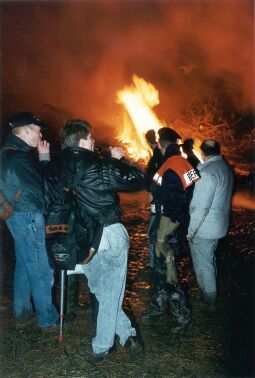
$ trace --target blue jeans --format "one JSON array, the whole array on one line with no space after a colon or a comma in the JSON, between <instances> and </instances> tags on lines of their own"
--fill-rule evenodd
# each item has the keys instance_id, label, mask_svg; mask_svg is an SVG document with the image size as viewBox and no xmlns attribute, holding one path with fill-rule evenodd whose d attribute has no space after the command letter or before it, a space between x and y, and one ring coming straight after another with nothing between
<instances>
[{"instance_id":1,"label":"blue jeans","mask_svg":"<svg viewBox=\"0 0 255 378\"><path fill-rule=\"evenodd\" d=\"M200 288L208 299L216 299L217 293L216 276L217 276L215 252L218 244L218 239L205 239L196 237L189 243L193 262L194 269L196 274L197 281Z\"/></svg>"},{"instance_id":2,"label":"blue jeans","mask_svg":"<svg viewBox=\"0 0 255 378\"><path fill-rule=\"evenodd\" d=\"M82 265L83 270L88 280L88 285L91 292L95 294L99 302L99 308L97 320L97 326L96 335L92 343L93 353L98 354L109 350L114 342L115 333L119 336L121 345L124 345L128 338L136 335L136 331L131 325L130 321L124 312L122 306L125 288L127 269L127 261L129 246L129 239L128 234L123 224L117 223L104 228L103 233L98 252L88 264Z\"/></svg>"},{"instance_id":3,"label":"blue jeans","mask_svg":"<svg viewBox=\"0 0 255 378\"><path fill-rule=\"evenodd\" d=\"M14 239L15 247L16 262L14 276L14 286L13 284L14 293L13 304L14 316L17 323L22 323L31 317L33 312L31 300L32 296L36 313L38 318L38 327L46 327L52 325L58 318L58 314L52 302L52 295L51 291L53 282L53 272L49 266L47 254L45 246L45 222L42 213L24 212L14 212L12 216L6 221L8 227Z\"/></svg>"}]
</instances>

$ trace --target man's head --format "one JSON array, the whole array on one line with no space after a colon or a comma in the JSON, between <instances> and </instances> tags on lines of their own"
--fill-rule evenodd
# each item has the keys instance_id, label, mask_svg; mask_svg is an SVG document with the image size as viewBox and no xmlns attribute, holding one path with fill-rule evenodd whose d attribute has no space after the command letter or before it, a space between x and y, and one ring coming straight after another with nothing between
<instances>
[{"instance_id":1,"label":"man's head","mask_svg":"<svg viewBox=\"0 0 255 378\"><path fill-rule=\"evenodd\" d=\"M159 147L164 155L164 153L168 145L173 144L177 144L178 139L181 139L181 136L174 130L168 127L163 127L158 130L159 140L158 139Z\"/></svg>"},{"instance_id":2,"label":"man's head","mask_svg":"<svg viewBox=\"0 0 255 378\"><path fill-rule=\"evenodd\" d=\"M68 120L65 124L63 128L61 129L60 138L62 146L62 148L69 147L80 147L85 148L92 151L94 150L94 140L92 139L91 132L91 126L87 121L79 120Z\"/></svg>"},{"instance_id":3,"label":"man's head","mask_svg":"<svg viewBox=\"0 0 255 378\"><path fill-rule=\"evenodd\" d=\"M31 147L36 147L41 139L42 135L41 130L46 128L46 126L37 116L32 113L27 112L23 112L15 115L9 120L9 125L12 129L12 133L27 143Z\"/></svg>"},{"instance_id":4,"label":"man's head","mask_svg":"<svg viewBox=\"0 0 255 378\"><path fill-rule=\"evenodd\" d=\"M145 135L147 141L149 145L154 146L157 144L156 137L154 129L151 129L147 131Z\"/></svg>"},{"instance_id":5,"label":"man's head","mask_svg":"<svg viewBox=\"0 0 255 378\"><path fill-rule=\"evenodd\" d=\"M189 139L184 140L183 145L182 143L182 148L184 153L191 152L193 150L194 140L191 138Z\"/></svg>"},{"instance_id":6,"label":"man's head","mask_svg":"<svg viewBox=\"0 0 255 378\"><path fill-rule=\"evenodd\" d=\"M210 156L215 156L220 155L220 145L217 141L212 139L208 139L208 140L203 141L200 147L200 148L202 152L202 156L203 160L207 160Z\"/></svg>"}]
</instances>

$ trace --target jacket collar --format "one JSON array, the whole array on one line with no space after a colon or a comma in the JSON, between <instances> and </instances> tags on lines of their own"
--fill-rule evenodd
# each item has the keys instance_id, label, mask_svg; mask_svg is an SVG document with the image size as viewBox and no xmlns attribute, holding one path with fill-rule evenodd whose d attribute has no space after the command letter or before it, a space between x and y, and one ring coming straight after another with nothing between
<instances>
[{"instance_id":1,"label":"jacket collar","mask_svg":"<svg viewBox=\"0 0 255 378\"><path fill-rule=\"evenodd\" d=\"M164 161L166 161L169 157L177 155L181 155L179 146L176 144L171 144L169 145L168 145L165 151L164 157Z\"/></svg>"},{"instance_id":2,"label":"jacket collar","mask_svg":"<svg viewBox=\"0 0 255 378\"><path fill-rule=\"evenodd\" d=\"M62 154L65 156L84 156L97 157L98 155L96 152L88 150L88 149L80 147L67 147L62 150Z\"/></svg>"},{"instance_id":3,"label":"jacket collar","mask_svg":"<svg viewBox=\"0 0 255 378\"><path fill-rule=\"evenodd\" d=\"M202 163L198 164L197 169L200 171L206 168L210 163L215 161L219 161L223 159L221 155L215 155L217 156L213 156L209 158L209 159Z\"/></svg>"},{"instance_id":4,"label":"jacket collar","mask_svg":"<svg viewBox=\"0 0 255 378\"><path fill-rule=\"evenodd\" d=\"M31 147L25 142L20 138L13 134L9 134L6 139L5 143L4 144L5 147L12 147L18 150L26 151L26 152L31 150L34 148L32 147Z\"/></svg>"}]
</instances>

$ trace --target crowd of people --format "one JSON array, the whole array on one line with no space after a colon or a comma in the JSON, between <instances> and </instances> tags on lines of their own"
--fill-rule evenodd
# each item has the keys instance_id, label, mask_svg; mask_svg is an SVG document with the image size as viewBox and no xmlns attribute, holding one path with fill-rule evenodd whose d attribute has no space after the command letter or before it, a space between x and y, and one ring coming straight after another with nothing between
<instances>
[{"instance_id":1,"label":"crowd of people","mask_svg":"<svg viewBox=\"0 0 255 378\"><path fill-rule=\"evenodd\" d=\"M62 228L66 232L60 223L59 212L70 196L75 215L75 227L79 229L79 235L76 239L77 250L73 251L76 266L72 266L68 271L68 303L73 303L76 287L75 274L82 274L86 276L94 308L93 315L96 322L96 334L92 342L92 356L95 362L105 359L114 347L116 334L121 345L134 357L144 352L144 344L122 307L125 290L129 244L129 237L127 231L122 223L118 192L131 192L147 189L151 194L151 214L148 228L150 267L153 271L152 280L153 289L149 313L143 316L142 321L148 321L169 309L181 326L186 326L191 321L191 311L187 292L178 279L178 258L184 246L189 246L196 276L204 301L210 305L215 305L217 300L217 275L215 253L219 240L227 234L233 182L232 168L221 155L219 142L211 139L203 141L200 147L203 163L199 161L193 151L193 139L188 139L181 144L181 136L174 130L168 127L159 128L157 137L154 130L147 131L146 138L153 153L146 172L126 160L123 149L119 147L110 147L110 157L103 157L94 151L93 127L86 121L73 119L66 122L60 131L61 150L58 157L51 160L49 143L42 139L42 133L46 126L35 114L25 112L14 115L9 122L10 132L1 150L0 200L2 208L6 203L13 209L5 220L14 240L16 261L13 288L13 311L16 328L23 328L37 321L37 326L44 332L51 332L57 329L59 315L53 301L52 290L54 279L54 271L48 255L46 239L47 214L52 213ZM181 150L186 154L186 158L182 157ZM83 245L79 249L80 239Z\"/></svg>"}]
</instances>

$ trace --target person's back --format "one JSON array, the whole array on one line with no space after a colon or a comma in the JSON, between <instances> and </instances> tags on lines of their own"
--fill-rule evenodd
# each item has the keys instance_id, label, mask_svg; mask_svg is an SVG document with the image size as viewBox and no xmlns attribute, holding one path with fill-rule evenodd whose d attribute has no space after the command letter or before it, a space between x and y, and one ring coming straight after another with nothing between
<instances>
[{"instance_id":1,"label":"person's back","mask_svg":"<svg viewBox=\"0 0 255 378\"><path fill-rule=\"evenodd\" d=\"M225 236L227 232L229 223L229 215L231 204L231 200L233 185L233 173L229 164L224 160L220 154L220 146L217 141L208 139L204 141L200 146L202 159L205 162L197 167L200 173L201 178L195 185L193 196L190 206L190 223L187 238L189 242L194 268L199 286L203 293L205 301L210 304L215 304L217 297L217 289L216 278L217 276L215 252L218 245L219 239Z\"/></svg>"},{"instance_id":2,"label":"person's back","mask_svg":"<svg viewBox=\"0 0 255 378\"><path fill-rule=\"evenodd\" d=\"M200 161L193 151L194 142L195 141L191 138L184 140L184 142L182 145L183 152L187 155L187 160L195 169L200 162Z\"/></svg>"},{"instance_id":3,"label":"person's back","mask_svg":"<svg viewBox=\"0 0 255 378\"><path fill-rule=\"evenodd\" d=\"M76 147L74 148L64 148L62 152L62 157L64 176L65 185L68 186L76 181L74 188L81 213L86 212L96 219L98 223L106 225L112 224L120 221L120 213L119 198L117 194L118 191L132 191L144 188L144 175L137 168L117 159L103 159L96 153L83 148ZM81 172L79 179L77 178Z\"/></svg>"},{"instance_id":4,"label":"person's back","mask_svg":"<svg viewBox=\"0 0 255 378\"><path fill-rule=\"evenodd\" d=\"M129 245L129 238L126 229L120 222L120 209L117 191L131 191L145 188L145 176L141 170L123 161L123 149L115 147L111 149L112 159L101 159L94 151L94 141L91 134L91 127L86 121L78 120L71 120L66 122L61 132L61 140L63 149L62 161L66 186L73 188L76 194L78 207L82 215L86 213L104 227L98 251L88 263L81 265L81 269L87 277L90 290L96 297L99 303L96 335L92 343L94 361L105 359L113 345L115 334L119 336L120 344L124 346L134 355L143 351L143 346L136 337L136 332L122 308L127 270L127 261ZM72 275L76 271L67 273Z\"/></svg>"},{"instance_id":5,"label":"person's back","mask_svg":"<svg viewBox=\"0 0 255 378\"><path fill-rule=\"evenodd\" d=\"M197 166L201 176L201 181L197 183L195 188L190 206L190 212L192 215L191 228L196 221L196 215L199 209L204 211L205 216L202 223L197 232L197 237L213 239L215 238L219 239L225 236L227 232L229 223L229 215L231 203L233 184L233 171L229 164L219 155L211 158L202 164Z\"/></svg>"}]
</instances>

